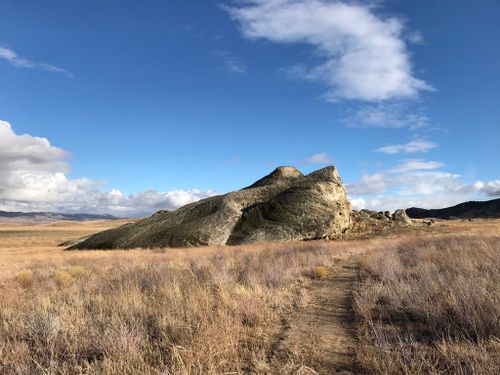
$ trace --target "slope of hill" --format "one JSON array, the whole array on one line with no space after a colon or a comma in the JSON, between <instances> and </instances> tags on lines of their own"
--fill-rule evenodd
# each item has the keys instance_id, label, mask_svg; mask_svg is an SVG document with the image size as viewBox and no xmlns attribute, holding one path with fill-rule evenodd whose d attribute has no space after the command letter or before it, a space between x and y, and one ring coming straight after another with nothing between
<instances>
[{"instance_id":1,"label":"slope of hill","mask_svg":"<svg viewBox=\"0 0 500 375\"><path fill-rule=\"evenodd\" d=\"M495 200L483 201L471 201L462 203L451 207L439 209L425 209L413 207L406 210L407 215L411 218L437 218L441 219L460 218L500 218L500 199L493 199Z\"/></svg>"},{"instance_id":2,"label":"slope of hill","mask_svg":"<svg viewBox=\"0 0 500 375\"><path fill-rule=\"evenodd\" d=\"M37 223L66 220L71 221L80 221L103 220L117 220L117 217L110 215L89 214L81 213L70 214L70 213L41 212L16 212L0 211L0 221L19 222L30 222Z\"/></svg>"}]
</instances>

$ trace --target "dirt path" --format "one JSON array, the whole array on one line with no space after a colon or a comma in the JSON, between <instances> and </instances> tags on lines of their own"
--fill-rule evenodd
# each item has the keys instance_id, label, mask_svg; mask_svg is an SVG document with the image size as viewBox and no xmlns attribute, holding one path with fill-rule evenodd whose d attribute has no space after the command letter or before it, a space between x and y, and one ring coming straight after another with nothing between
<instances>
[{"instance_id":1,"label":"dirt path","mask_svg":"<svg viewBox=\"0 0 500 375\"><path fill-rule=\"evenodd\" d=\"M307 287L309 298L308 302L291 320L284 339L281 344L281 356L285 352L289 355L300 357L302 352L308 358L301 358L303 362L310 363L310 368L315 370L319 374L354 374L354 350L356 343L355 334L354 313L352 307L352 292L359 260L359 256L355 256L345 260L341 261L338 268L333 269L329 275L322 279L313 280Z\"/></svg>"}]
</instances>

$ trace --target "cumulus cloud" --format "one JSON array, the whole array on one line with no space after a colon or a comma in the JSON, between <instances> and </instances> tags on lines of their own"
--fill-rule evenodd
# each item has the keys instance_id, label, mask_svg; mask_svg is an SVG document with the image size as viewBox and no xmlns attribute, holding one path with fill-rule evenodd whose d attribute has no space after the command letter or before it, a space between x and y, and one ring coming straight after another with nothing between
<instances>
[{"instance_id":1,"label":"cumulus cloud","mask_svg":"<svg viewBox=\"0 0 500 375\"><path fill-rule=\"evenodd\" d=\"M108 213L120 216L133 216L149 214L159 209L175 209L186 204L216 194L211 191L189 190L191 191L177 190L165 192L150 190L130 195L126 195L116 188L107 192L101 191L104 183L87 178L70 179L67 174L70 168L69 161L69 153L62 149L54 146L45 138L35 137L29 134L19 135L15 133L10 124L4 121L0 121L0 210L75 212L88 213Z\"/></svg>"},{"instance_id":2,"label":"cumulus cloud","mask_svg":"<svg viewBox=\"0 0 500 375\"><path fill-rule=\"evenodd\" d=\"M246 65L237 58L232 52L225 50L216 50L215 55L223 59L224 64L225 68L228 73L233 74L242 75L246 73L247 69Z\"/></svg>"},{"instance_id":3,"label":"cumulus cloud","mask_svg":"<svg viewBox=\"0 0 500 375\"><path fill-rule=\"evenodd\" d=\"M430 85L414 76L409 54L403 36L403 21L394 17L383 17L375 13L373 8L360 3L336 1L312 0L249 0L242 2L239 6L225 7L231 17L239 23L244 36L251 39L262 39L281 44L306 44L312 47L319 62L312 66L301 63L288 70L295 75L304 79L322 82L327 85L328 89L324 96L328 101L336 101L340 99L354 99L368 101L379 101L391 99L416 97L421 90L433 90Z\"/></svg>"},{"instance_id":4,"label":"cumulus cloud","mask_svg":"<svg viewBox=\"0 0 500 375\"><path fill-rule=\"evenodd\" d=\"M331 162L331 160L327 153L323 152L315 154L314 154L309 157L305 159L306 162L312 164L326 164Z\"/></svg>"},{"instance_id":5,"label":"cumulus cloud","mask_svg":"<svg viewBox=\"0 0 500 375\"><path fill-rule=\"evenodd\" d=\"M364 208L366 208L366 202L364 198L352 198L348 196L349 201L351 202L352 208L356 210L360 210Z\"/></svg>"},{"instance_id":6,"label":"cumulus cloud","mask_svg":"<svg viewBox=\"0 0 500 375\"><path fill-rule=\"evenodd\" d=\"M412 153L421 153L426 152L437 147L435 143L422 139L416 139L407 143L401 144L390 145L379 148L375 151L387 154Z\"/></svg>"},{"instance_id":7,"label":"cumulus cloud","mask_svg":"<svg viewBox=\"0 0 500 375\"><path fill-rule=\"evenodd\" d=\"M27 134L21 135L15 134L10 124L0 120L0 170L4 176L7 170L12 170L24 172L35 169L39 171L45 171L66 172L69 168L67 161L69 154L62 149L52 146L46 138L36 137Z\"/></svg>"},{"instance_id":8,"label":"cumulus cloud","mask_svg":"<svg viewBox=\"0 0 500 375\"><path fill-rule=\"evenodd\" d=\"M490 196L500 195L500 180L486 182L478 181L473 184L464 182L460 174L443 171L444 164L434 161L418 160L408 160L401 163L392 168L385 169L373 174L364 173L359 181L346 186L355 208L366 208L374 210L392 210L415 206L425 208L440 208L449 206L469 200L476 200Z\"/></svg>"},{"instance_id":9,"label":"cumulus cloud","mask_svg":"<svg viewBox=\"0 0 500 375\"><path fill-rule=\"evenodd\" d=\"M485 182L481 181L478 181L473 185L475 189L484 193L489 196L494 197L500 196L500 180L492 180L490 181Z\"/></svg>"},{"instance_id":10,"label":"cumulus cloud","mask_svg":"<svg viewBox=\"0 0 500 375\"><path fill-rule=\"evenodd\" d=\"M359 181L354 184L351 184L347 186L349 193L357 195L375 194L384 192L388 188L389 184L385 175L381 173L376 173L372 175L364 173Z\"/></svg>"},{"instance_id":11,"label":"cumulus cloud","mask_svg":"<svg viewBox=\"0 0 500 375\"><path fill-rule=\"evenodd\" d=\"M0 47L0 59L5 60L15 67L20 68L40 69L52 72L61 73L70 78L74 78L74 75L70 73L66 70L56 66L44 63L36 62L20 57L16 52L8 48Z\"/></svg>"}]
</instances>

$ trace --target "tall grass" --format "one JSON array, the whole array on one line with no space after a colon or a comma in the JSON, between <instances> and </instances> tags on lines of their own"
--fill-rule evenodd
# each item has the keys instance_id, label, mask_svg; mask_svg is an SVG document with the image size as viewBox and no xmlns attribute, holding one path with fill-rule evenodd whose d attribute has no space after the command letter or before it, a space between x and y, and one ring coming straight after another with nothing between
<instances>
[{"instance_id":1,"label":"tall grass","mask_svg":"<svg viewBox=\"0 0 500 375\"><path fill-rule=\"evenodd\" d=\"M280 329L304 298L300 285L309 277L311 269L320 265L332 267L337 259L347 253L343 247L321 242L289 245L232 249L189 257L186 249L186 257L171 256L169 251L145 251L132 258L117 257L63 265L57 269L34 265L38 276L28 289L14 279L2 281L0 287L0 374L179 374L272 373L294 372L302 363L276 364L273 355Z\"/></svg>"},{"instance_id":2,"label":"tall grass","mask_svg":"<svg viewBox=\"0 0 500 375\"><path fill-rule=\"evenodd\" d=\"M361 273L361 282L355 296L355 307L360 321L358 358L362 366L370 372L381 374L500 374L500 237L449 237L440 239L410 241L384 251L372 252L365 259Z\"/></svg>"}]
</instances>

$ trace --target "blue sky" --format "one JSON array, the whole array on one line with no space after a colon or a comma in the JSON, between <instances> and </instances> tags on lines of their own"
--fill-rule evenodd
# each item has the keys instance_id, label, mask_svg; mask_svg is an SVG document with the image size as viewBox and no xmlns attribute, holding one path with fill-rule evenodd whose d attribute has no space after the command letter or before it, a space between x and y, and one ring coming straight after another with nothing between
<instances>
[{"instance_id":1,"label":"blue sky","mask_svg":"<svg viewBox=\"0 0 500 375\"><path fill-rule=\"evenodd\" d=\"M120 215L142 215L164 207L172 209L193 200L246 186L280 165L295 165L305 173L329 164L336 164L356 208L389 209L412 206L441 207L471 199L490 199L500 196L499 168L500 154L500 34L498 1L343 1L300 0L238 1L99 1L71 2L60 0L28 2L5 0L0 2L0 176L0 209L108 212Z\"/></svg>"}]
</instances>

